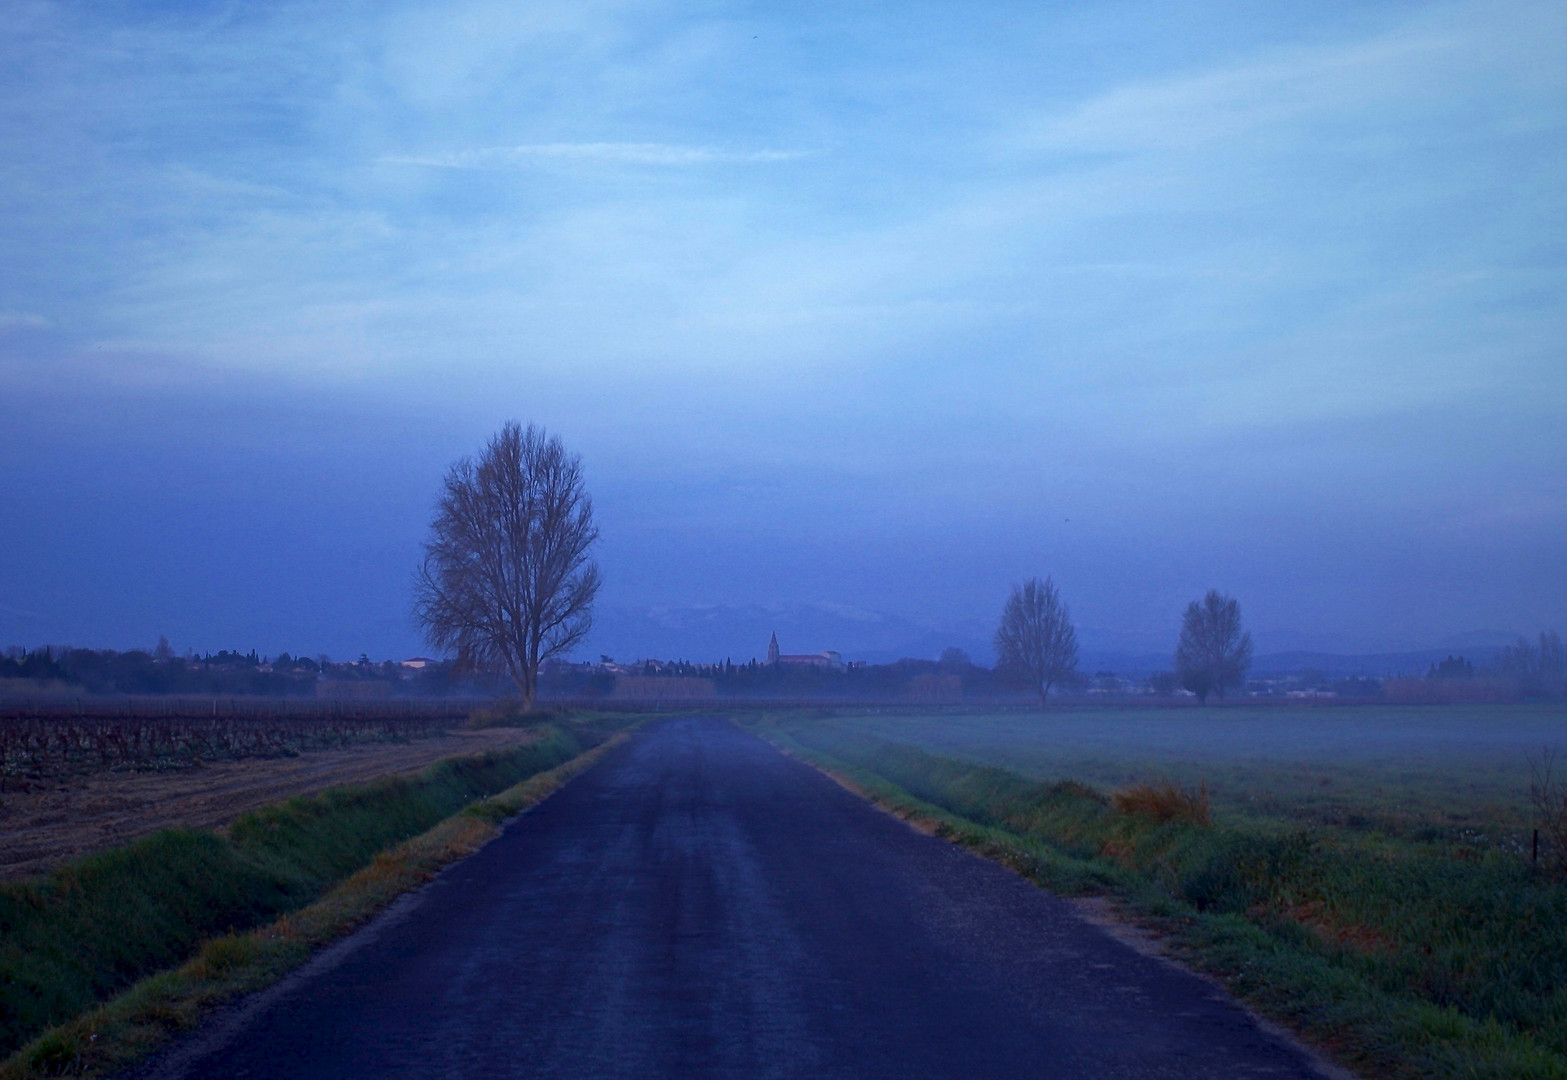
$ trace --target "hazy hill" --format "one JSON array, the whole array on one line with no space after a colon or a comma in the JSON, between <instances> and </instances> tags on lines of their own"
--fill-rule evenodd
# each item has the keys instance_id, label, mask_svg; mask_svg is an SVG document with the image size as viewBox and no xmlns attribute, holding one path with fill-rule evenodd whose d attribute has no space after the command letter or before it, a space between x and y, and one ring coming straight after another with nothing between
<instances>
[{"instance_id":1,"label":"hazy hill","mask_svg":"<svg viewBox=\"0 0 1567 1080\"><path fill-rule=\"evenodd\" d=\"M905 657L934 659L947 647L963 648L979 664L993 664L991 620L955 619L947 623L921 622L894 614L825 603L784 605L701 605L651 608L603 607L597 611L593 636L584 654L605 654L624 661L648 658L743 662L764 657L770 634L775 633L784 652L840 651L846 659L884 664ZM1261 675L1317 670L1327 676L1423 674L1430 665L1455 652L1481 664L1517 635L1492 629L1442 637L1406 648L1356 648L1357 642L1339 635L1269 630L1255 632L1258 650L1252 672ZM1173 622L1168 632L1126 631L1080 625L1081 666L1084 671L1112 670L1129 675L1170 668L1175 634Z\"/></svg>"}]
</instances>

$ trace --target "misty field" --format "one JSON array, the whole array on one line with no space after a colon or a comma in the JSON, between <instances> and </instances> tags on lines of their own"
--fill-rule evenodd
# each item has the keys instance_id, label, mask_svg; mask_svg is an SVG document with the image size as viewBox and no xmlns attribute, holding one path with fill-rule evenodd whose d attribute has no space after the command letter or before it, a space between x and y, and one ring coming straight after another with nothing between
<instances>
[{"instance_id":1,"label":"misty field","mask_svg":"<svg viewBox=\"0 0 1567 1080\"><path fill-rule=\"evenodd\" d=\"M1567 848L1560 829L1543 828L1539 864L1532 859L1531 765L1553 750L1567 756L1567 706L1250 706L1216 708L1058 708L1047 711L875 711L753 716L742 721L796 755L841 774L890 808L928 819L938 830L1065 894L1108 894L1256 1006L1298 1028L1368 1075L1395 1077L1567 1077Z\"/></svg>"},{"instance_id":2,"label":"misty field","mask_svg":"<svg viewBox=\"0 0 1567 1080\"><path fill-rule=\"evenodd\" d=\"M998 767L1041 781L1075 780L1108 790L1152 780L1169 780L1188 787L1206 783L1219 816L1286 820L1295 824L1460 837L1475 842L1514 842L1530 825L1530 764L1550 748L1567 755L1567 704L1531 706L1337 706L1186 708L1055 708L1045 712L887 713L835 717L830 723L837 729L914 745L934 754Z\"/></svg>"}]
</instances>

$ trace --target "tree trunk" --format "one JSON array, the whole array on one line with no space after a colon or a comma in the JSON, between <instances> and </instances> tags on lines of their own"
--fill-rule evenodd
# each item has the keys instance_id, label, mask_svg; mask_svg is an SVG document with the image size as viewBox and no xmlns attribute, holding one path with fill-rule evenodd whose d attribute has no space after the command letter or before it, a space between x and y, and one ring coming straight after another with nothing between
<instances>
[{"instance_id":1,"label":"tree trunk","mask_svg":"<svg viewBox=\"0 0 1567 1080\"><path fill-rule=\"evenodd\" d=\"M534 685L534 680L528 678L526 672L513 674L513 681L518 691L522 704L523 712L531 712L534 708L536 695Z\"/></svg>"}]
</instances>

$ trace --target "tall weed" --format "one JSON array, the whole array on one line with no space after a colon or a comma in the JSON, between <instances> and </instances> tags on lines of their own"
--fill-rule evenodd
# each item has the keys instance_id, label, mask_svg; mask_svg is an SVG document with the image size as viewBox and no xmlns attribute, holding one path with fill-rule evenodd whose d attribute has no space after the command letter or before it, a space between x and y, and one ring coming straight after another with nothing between
<instances>
[{"instance_id":1,"label":"tall weed","mask_svg":"<svg viewBox=\"0 0 1567 1080\"><path fill-rule=\"evenodd\" d=\"M1122 813L1145 816L1158 823L1181 822L1205 827L1213 824L1208 792L1205 783L1196 791L1189 791L1167 781L1138 784L1116 792L1112 798L1113 806Z\"/></svg>"}]
</instances>

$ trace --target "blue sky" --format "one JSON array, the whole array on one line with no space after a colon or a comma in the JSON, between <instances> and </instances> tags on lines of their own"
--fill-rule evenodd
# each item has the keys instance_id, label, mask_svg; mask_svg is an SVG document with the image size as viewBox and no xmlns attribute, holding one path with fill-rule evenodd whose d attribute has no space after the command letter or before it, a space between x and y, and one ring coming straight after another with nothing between
<instances>
[{"instance_id":1,"label":"blue sky","mask_svg":"<svg viewBox=\"0 0 1567 1080\"><path fill-rule=\"evenodd\" d=\"M0 503L9 554L0 567L0 641L277 649L391 656L420 648L407 614L409 581L441 472L510 417L542 423L582 454L604 536L606 631L651 608L823 605L982 636L1012 580L1051 573L1084 628L1153 648L1171 636L1181 605L1211 585L1237 594L1262 646L1310 641L1345 650L1428 644L1467 631L1567 628L1567 424L1567 9L1556 3L1194 5L589 3L16 3L0 8Z\"/></svg>"}]
</instances>

